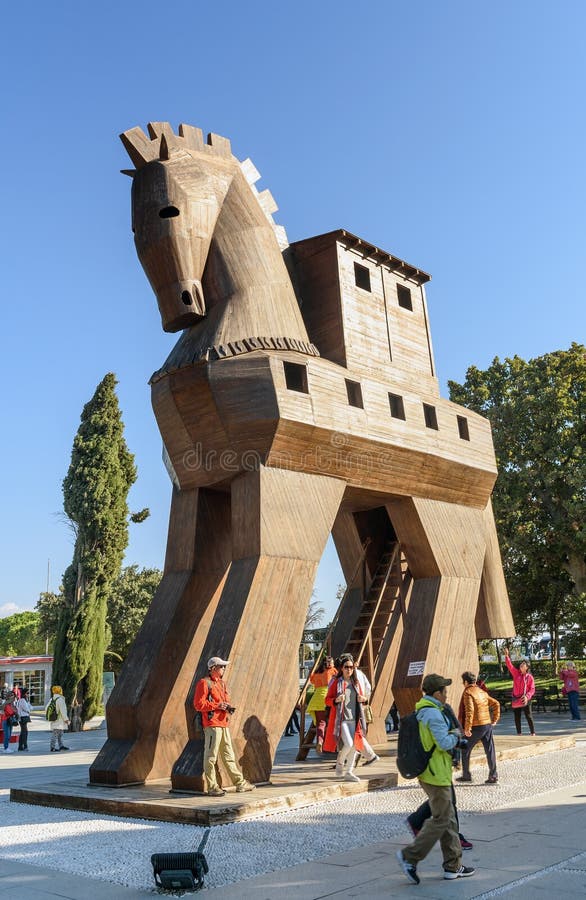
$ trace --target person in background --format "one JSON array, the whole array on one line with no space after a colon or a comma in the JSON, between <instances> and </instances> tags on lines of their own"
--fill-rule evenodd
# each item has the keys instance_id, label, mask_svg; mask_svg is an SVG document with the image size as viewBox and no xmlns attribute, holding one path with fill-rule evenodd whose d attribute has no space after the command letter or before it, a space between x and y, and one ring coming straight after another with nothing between
<instances>
[{"instance_id":1,"label":"person in background","mask_svg":"<svg viewBox=\"0 0 586 900\"><path fill-rule=\"evenodd\" d=\"M442 849L444 878L450 880L474 875L474 868L462 866L462 851L453 799L452 768L452 751L463 743L458 730L451 727L451 720L443 710L447 701L447 687L453 682L437 674L429 674L424 677L422 684L424 696L415 704L421 741L425 750L432 752L428 765L418 780L429 800L432 816L426 820L421 830L412 843L397 852L397 859L407 878L412 884L420 884L420 879L417 870L418 863L426 857L439 840Z\"/></svg>"},{"instance_id":2,"label":"person in background","mask_svg":"<svg viewBox=\"0 0 586 900\"><path fill-rule=\"evenodd\" d=\"M300 728L298 716L298 707L296 706L293 711L287 724L285 731L285 736L292 736L299 733Z\"/></svg>"},{"instance_id":3,"label":"person in background","mask_svg":"<svg viewBox=\"0 0 586 900\"><path fill-rule=\"evenodd\" d=\"M564 684L562 691L567 697L572 720L581 720L579 708L579 677L574 662L568 661L565 667L561 667L558 673L560 678Z\"/></svg>"},{"instance_id":4,"label":"person in background","mask_svg":"<svg viewBox=\"0 0 586 900\"><path fill-rule=\"evenodd\" d=\"M523 711L529 727L531 736L536 734L532 714L532 698L535 693L535 684L533 676L529 672L529 663L525 660L521 660L517 667L511 662L508 647L505 647L505 663L513 679L512 702L516 731L519 736L521 732L521 712Z\"/></svg>"},{"instance_id":5,"label":"person in background","mask_svg":"<svg viewBox=\"0 0 586 900\"><path fill-rule=\"evenodd\" d=\"M470 771L470 760L472 749L481 740L484 749L489 769L485 784L496 784L498 780L495 748L492 728L500 720L500 703L495 699L489 696L487 692L477 686L475 674L467 670L461 675L464 688L462 699L462 704L464 708L464 717L462 722L464 736L469 739L467 746L462 749L462 775L455 780L463 782L472 782Z\"/></svg>"},{"instance_id":6,"label":"person in background","mask_svg":"<svg viewBox=\"0 0 586 900\"><path fill-rule=\"evenodd\" d=\"M51 731L50 748L51 752L65 751L70 749L62 743L63 733L66 729L70 721L65 700L61 686L57 685L53 685L51 689L52 696L45 708L45 713L49 723ZM50 718L50 708L53 709L53 703L57 717L54 719Z\"/></svg>"},{"instance_id":7,"label":"person in background","mask_svg":"<svg viewBox=\"0 0 586 900\"><path fill-rule=\"evenodd\" d=\"M385 720L385 729L387 733L393 732L397 732L399 729L399 714L396 702L393 702L389 712Z\"/></svg>"},{"instance_id":8,"label":"person in background","mask_svg":"<svg viewBox=\"0 0 586 900\"><path fill-rule=\"evenodd\" d=\"M307 713L311 715L316 727L316 753L321 754L323 750L323 744L325 736L329 707L326 707L325 699L330 681L338 674L332 657L328 656L323 659L315 673L310 676L310 682L315 688L307 707Z\"/></svg>"},{"instance_id":9,"label":"person in background","mask_svg":"<svg viewBox=\"0 0 586 900\"><path fill-rule=\"evenodd\" d=\"M21 690L21 696L16 702L16 707L20 720L20 733L18 747L18 751L28 751L28 725L31 720L31 715L32 711L28 696L28 689L23 687Z\"/></svg>"},{"instance_id":10,"label":"person in background","mask_svg":"<svg viewBox=\"0 0 586 900\"><path fill-rule=\"evenodd\" d=\"M1 749L5 752L14 752L15 748L10 748L10 741L14 725L14 721L13 717L17 716L15 693L9 690L6 695L1 717L1 722L3 733L3 746Z\"/></svg>"},{"instance_id":11,"label":"person in background","mask_svg":"<svg viewBox=\"0 0 586 900\"><path fill-rule=\"evenodd\" d=\"M226 793L218 784L216 773L216 763L219 755L238 793L255 790L255 786L246 781L236 762L229 727L230 715L236 710L231 705L226 684L223 679L225 668L230 662L214 656L208 660L208 676L199 680L196 686L193 702L193 707L202 714L202 722L204 729L204 756L203 767L208 789L208 796L222 796Z\"/></svg>"}]
</instances>

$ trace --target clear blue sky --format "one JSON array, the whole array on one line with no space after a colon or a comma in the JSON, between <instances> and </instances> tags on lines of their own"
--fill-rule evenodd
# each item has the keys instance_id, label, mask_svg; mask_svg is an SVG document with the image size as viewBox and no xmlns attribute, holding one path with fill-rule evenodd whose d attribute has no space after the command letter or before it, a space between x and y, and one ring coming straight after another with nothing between
<instances>
[{"instance_id":1,"label":"clear blue sky","mask_svg":"<svg viewBox=\"0 0 586 900\"><path fill-rule=\"evenodd\" d=\"M252 158L280 207L275 217L293 241L342 226L434 275L427 293L436 361L444 395L448 379L463 380L468 365L487 366L495 356L535 357L585 339L584 287L586 127L586 4L581 0L494 0L489 4L458 0L378 0L362 5L344 0L294 3L103 0L97 5L61 0L56 3L4 4L1 15L2 157L1 273L2 309L0 360L2 383L0 616L33 607L46 582L50 558L50 588L56 589L73 552L70 533L61 518L61 487L82 408L106 371L116 372L127 438L140 474L131 494L131 508L151 507L151 519L132 528L126 563L162 567L170 493L147 382L177 338L162 333L155 300L134 252L129 217L130 180L117 172L129 164L117 133L150 120L188 123L230 137L235 155ZM331 613L340 573L331 543L318 570L317 597Z\"/></svg>"}]
</instances>

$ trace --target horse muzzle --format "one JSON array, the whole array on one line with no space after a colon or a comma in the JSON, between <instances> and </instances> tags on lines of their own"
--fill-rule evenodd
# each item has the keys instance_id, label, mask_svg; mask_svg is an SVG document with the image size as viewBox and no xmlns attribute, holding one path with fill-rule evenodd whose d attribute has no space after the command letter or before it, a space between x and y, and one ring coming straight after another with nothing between
<instances>
[{"instance_id":1,"label":"horse muzzle","mask_svg":"<svg viewBox=\"0 0 586 900\"><path fill-rule=\"evenodd\" d=\"M172 333L192 326L198 323L206 314L205 304L201 282L197 280L186 280L173 283L157 290L157 299L162 321L163 331Z\"/></svg>"}]
</instances>

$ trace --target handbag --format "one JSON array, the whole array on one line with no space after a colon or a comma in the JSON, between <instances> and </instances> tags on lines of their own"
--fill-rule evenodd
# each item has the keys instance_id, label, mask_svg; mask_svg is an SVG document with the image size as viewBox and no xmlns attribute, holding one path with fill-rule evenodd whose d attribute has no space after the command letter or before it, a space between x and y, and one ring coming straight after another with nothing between
<instances>
[{"instance_id":1,"label":"handbag","mask_svg":"<svg viewBox=\"0 0 586 900\"><path fill-rule=\"evenodd\" d=\"M370 705L366 704L363 708L365 721L367 725L372 724L374 717Z\"/></svg>"},{"instance_id":2,"label":"handbag","mask_svg":"<svg viewBox=\"0 0 586 900\"><path fill-rule=\"evenodd\" d=\"M526 696L516 697L513 695L511 704L512 708L522 708L528 705L528 701Z\"/></svg>"},{"instance_id":3,"label":"handbag","mask_svg":"<svg viewBox=\"0 0 586 900\"><path fill-rule=\"evenodd\" d=\"M524 681L524 692L522 695L518 695L512 694L512 702L511 704L512 708L522 708L528 705L528 700L526 694L528 680L526 675Z\"/></svg>"}]
</instances>

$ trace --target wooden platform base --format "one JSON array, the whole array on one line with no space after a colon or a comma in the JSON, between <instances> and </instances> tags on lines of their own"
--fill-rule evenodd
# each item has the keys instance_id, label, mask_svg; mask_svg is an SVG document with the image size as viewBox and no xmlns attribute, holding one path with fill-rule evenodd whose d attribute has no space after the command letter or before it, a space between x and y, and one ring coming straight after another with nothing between
<instances>
[{"instance_id":1,"label":"wooden platform base","mask_svg":"<svg viewBox=\"0 0 586 900\"><path fill-rule=\"evenodd\" d=\"M171 792L169 779L134 786L117 788L92 785L77 780L11 789L10 798L13 802L86 811L123 817L152 819L209 826L262 817L273 813L312 805L316 803L402 784L417 784L400 779L395 767L396 741L393 737L385 747L376 747L381 759L370 766L359 766L356 771L362 781L354 783L337 780L333 771L334 757L315 759L291 763L281 760L274 767L270 783L258 786L254 792L238 793L230 787L223 798L211 798L206 795ZM497 741L497 760L517 759L574 747L576 742L573 736L531 738L527 736L500 736ZM481 747L474 750L470 769L487 764Z\"/></svg>"}]
</instances>

